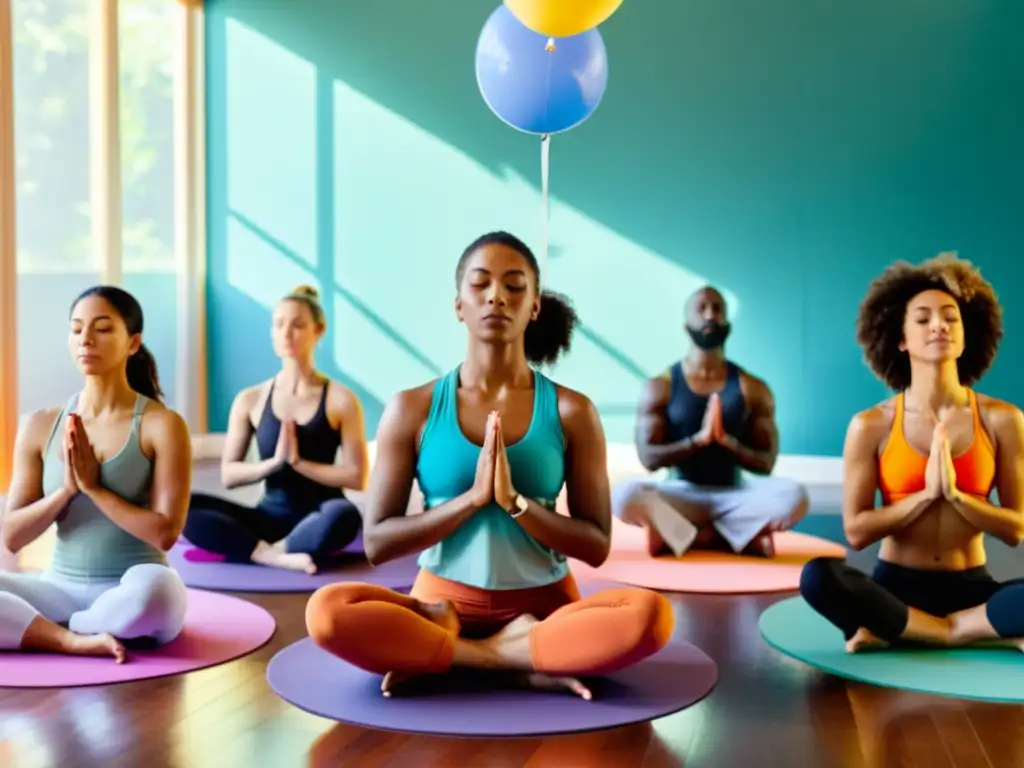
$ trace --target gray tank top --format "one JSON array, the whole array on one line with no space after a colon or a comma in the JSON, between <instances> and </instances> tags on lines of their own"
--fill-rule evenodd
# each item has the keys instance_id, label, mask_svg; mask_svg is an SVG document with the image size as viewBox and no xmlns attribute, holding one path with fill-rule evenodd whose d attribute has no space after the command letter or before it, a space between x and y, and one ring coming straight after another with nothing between
<instances>
[{"instance_id":1,"label":"gray tank top","mask_svg":"<svg viewBox=\"0 0 1024 768\"><path fill-rule=\"evenodd\" d=\"M81 582L119 580L131 566L147 563L168 564L163 551L144 542L116 525L83 493L73 498L57 525L57 535L50 571L61 578ZM100 465L100 481L103 487L127 501L141 507L148 508L152 475L152 462L142 451L138 427L149 399L140 394L137 398L128 439L120 451ZM47 443L43 461L43 492L47 495L58 490L64 483L64 464L62 456L63 431L68 415L77 407L78 397L76 393L59 413Z\"/></svg>"}]
</instances>

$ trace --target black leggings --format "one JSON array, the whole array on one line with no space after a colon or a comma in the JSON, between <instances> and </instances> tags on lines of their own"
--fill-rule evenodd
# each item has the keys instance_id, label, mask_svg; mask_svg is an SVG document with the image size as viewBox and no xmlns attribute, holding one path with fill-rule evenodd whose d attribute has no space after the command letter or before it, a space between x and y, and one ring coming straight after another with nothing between
<instances>
[{"instance_id":1,"label":"black leggings","mask_svg":"<svg viewBox=\"0 0 1024 768\"><path fill-rule=\"evenodd\" d=\"M846 564L843 559L822 557L809 561L803 568L800 584L800 593L811 607L843 631L846 638L850 640L861 626L883 641L894 645L906 628L910 606L933 616L943 618L953 613L986 604L987 619L1001 638L1024 638L1024 578L1001 583L995 580L984 566L958 571L936 571L910 568L879 560L870 576Z\"/></svg>"},{"instance_id":2,"label":"black leggings","mask_svg":"<svg viewBox=\"0 0 1024 768\"><path fill-rule=\"evenodd\" d=\"M189 511L183 533L185 538L196 546L225 557L228 562L239 563L250 562L250 557L259 541L274 543L284 539L288 553L305 553L317 558L334 554L352 542L361 530L362 518L357 508L346 498L329 499L313 512L296 513L259 506L252 508L218 497L196 493L191 496Z\"/></svg>"}]
</instances>

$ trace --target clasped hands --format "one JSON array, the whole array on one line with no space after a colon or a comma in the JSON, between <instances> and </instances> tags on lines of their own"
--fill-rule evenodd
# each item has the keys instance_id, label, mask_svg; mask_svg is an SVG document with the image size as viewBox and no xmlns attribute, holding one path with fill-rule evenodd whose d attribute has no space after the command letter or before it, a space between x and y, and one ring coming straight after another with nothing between
<instances>
[{"instance_id":1,"label":"clasped hands","mask_svg":"<svg viewBox=\"0 0 1024 768\"><path fill-rule=\"evenodd\" d=\"M506 510L511 510L518 495L512 484L511 472L501 426L501 418L495 410L489 414L485 430L484 441L478 460L474 482L470 492L474 506L481 508L493 501Z\"/></svg>"},{"instance_id":2,"label":"clasped hands","mask_svg":"<svg viewBox=\"0 0 1024 768\"><path fill-rule=\"evenodd\" d=\"M692 439L693 444L704 447L714 444L719 444L731 450L736 450L739 441L726 433L723 423L721 398L718 393L713 393L709 398L701 429Z\"/></svg>"},{"instance_id":3,"label":"clasped hands","mask_svg":"<svg viewBox=\"0 0 1024 768\"><path fill-rule=\"evenodd\" d=\"M66 420L62 445L63 460L65 465L64 476L64 488L73 496L81 492L87 494L100 488L100 464L90 443L79 414L71 413Z\"/></svg>"},{"instance_id":4,"label":"clasped hands","mask_svg":"<svg viewBox=\"0 0 1024 768\"><path fill-rule=\"evenodd\" d=\"M275 449L274 458L279 468L288 465L294 467L299 461L298 441L295 420L281 420L278 440Z\"/></svg>"},{"instance_id":5,"label":"clasped hands","mask_svg":"<svg viewBox=\"0 0 1024 768\"><path fill-rule=\"evenodd\" d=\"M955 467L953 462L946 424L932 414L932 420L934 424L933 434L925 476L925 492L931 500L942 498L954 503L960 499L961 493L956 486L956 476Z\"/></svg>"}]
</instances>

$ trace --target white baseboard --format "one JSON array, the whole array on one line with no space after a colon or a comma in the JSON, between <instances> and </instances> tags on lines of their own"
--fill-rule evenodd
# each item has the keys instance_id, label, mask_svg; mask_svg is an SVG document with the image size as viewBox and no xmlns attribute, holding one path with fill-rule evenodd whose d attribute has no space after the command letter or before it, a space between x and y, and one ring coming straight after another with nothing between
<instances>
[{"instance_id":1,"label":"white baseboard","mask_svg":"<svg viewBox=\"0 0 1024 768\"><path fill-rule=\"evenodd\" d=\"M782 455L778 458L773 475L789 478L807 486L839 486L842 480L842 461L841 457L794 455ZM643 476L647 473L638 460L634 445L626 443L611 443L608 447L609 473L618 479L630 476ZM192 440L194 460L218 461L222 454L226 435L221 432L193 436ZM370 440L369 449L371 466L375 456L376 442Z\"/></svg>"}]
</instances>

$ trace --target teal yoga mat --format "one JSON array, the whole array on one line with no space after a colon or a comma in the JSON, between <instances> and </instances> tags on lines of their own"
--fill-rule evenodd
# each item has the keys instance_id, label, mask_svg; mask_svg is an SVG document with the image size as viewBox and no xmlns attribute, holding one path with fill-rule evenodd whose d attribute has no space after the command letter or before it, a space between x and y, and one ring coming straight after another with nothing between
<instances>
[{"instance_id":1,"label":"teal yoga mat","mask_svg":"<svg viewBox=\"0 0 1024 768\"><path fill-rule=\"evenodd\" d=\"M1014 648L902 649L883 649L854 654L846 653L843 633L818 614L799 596L775 603L763 612L759 620L759 629L766 642L780 652L820 670L845 678L879 686L965 699L999 702L1024 702L1024 653Z\"/></svg>"}]
</instances>

